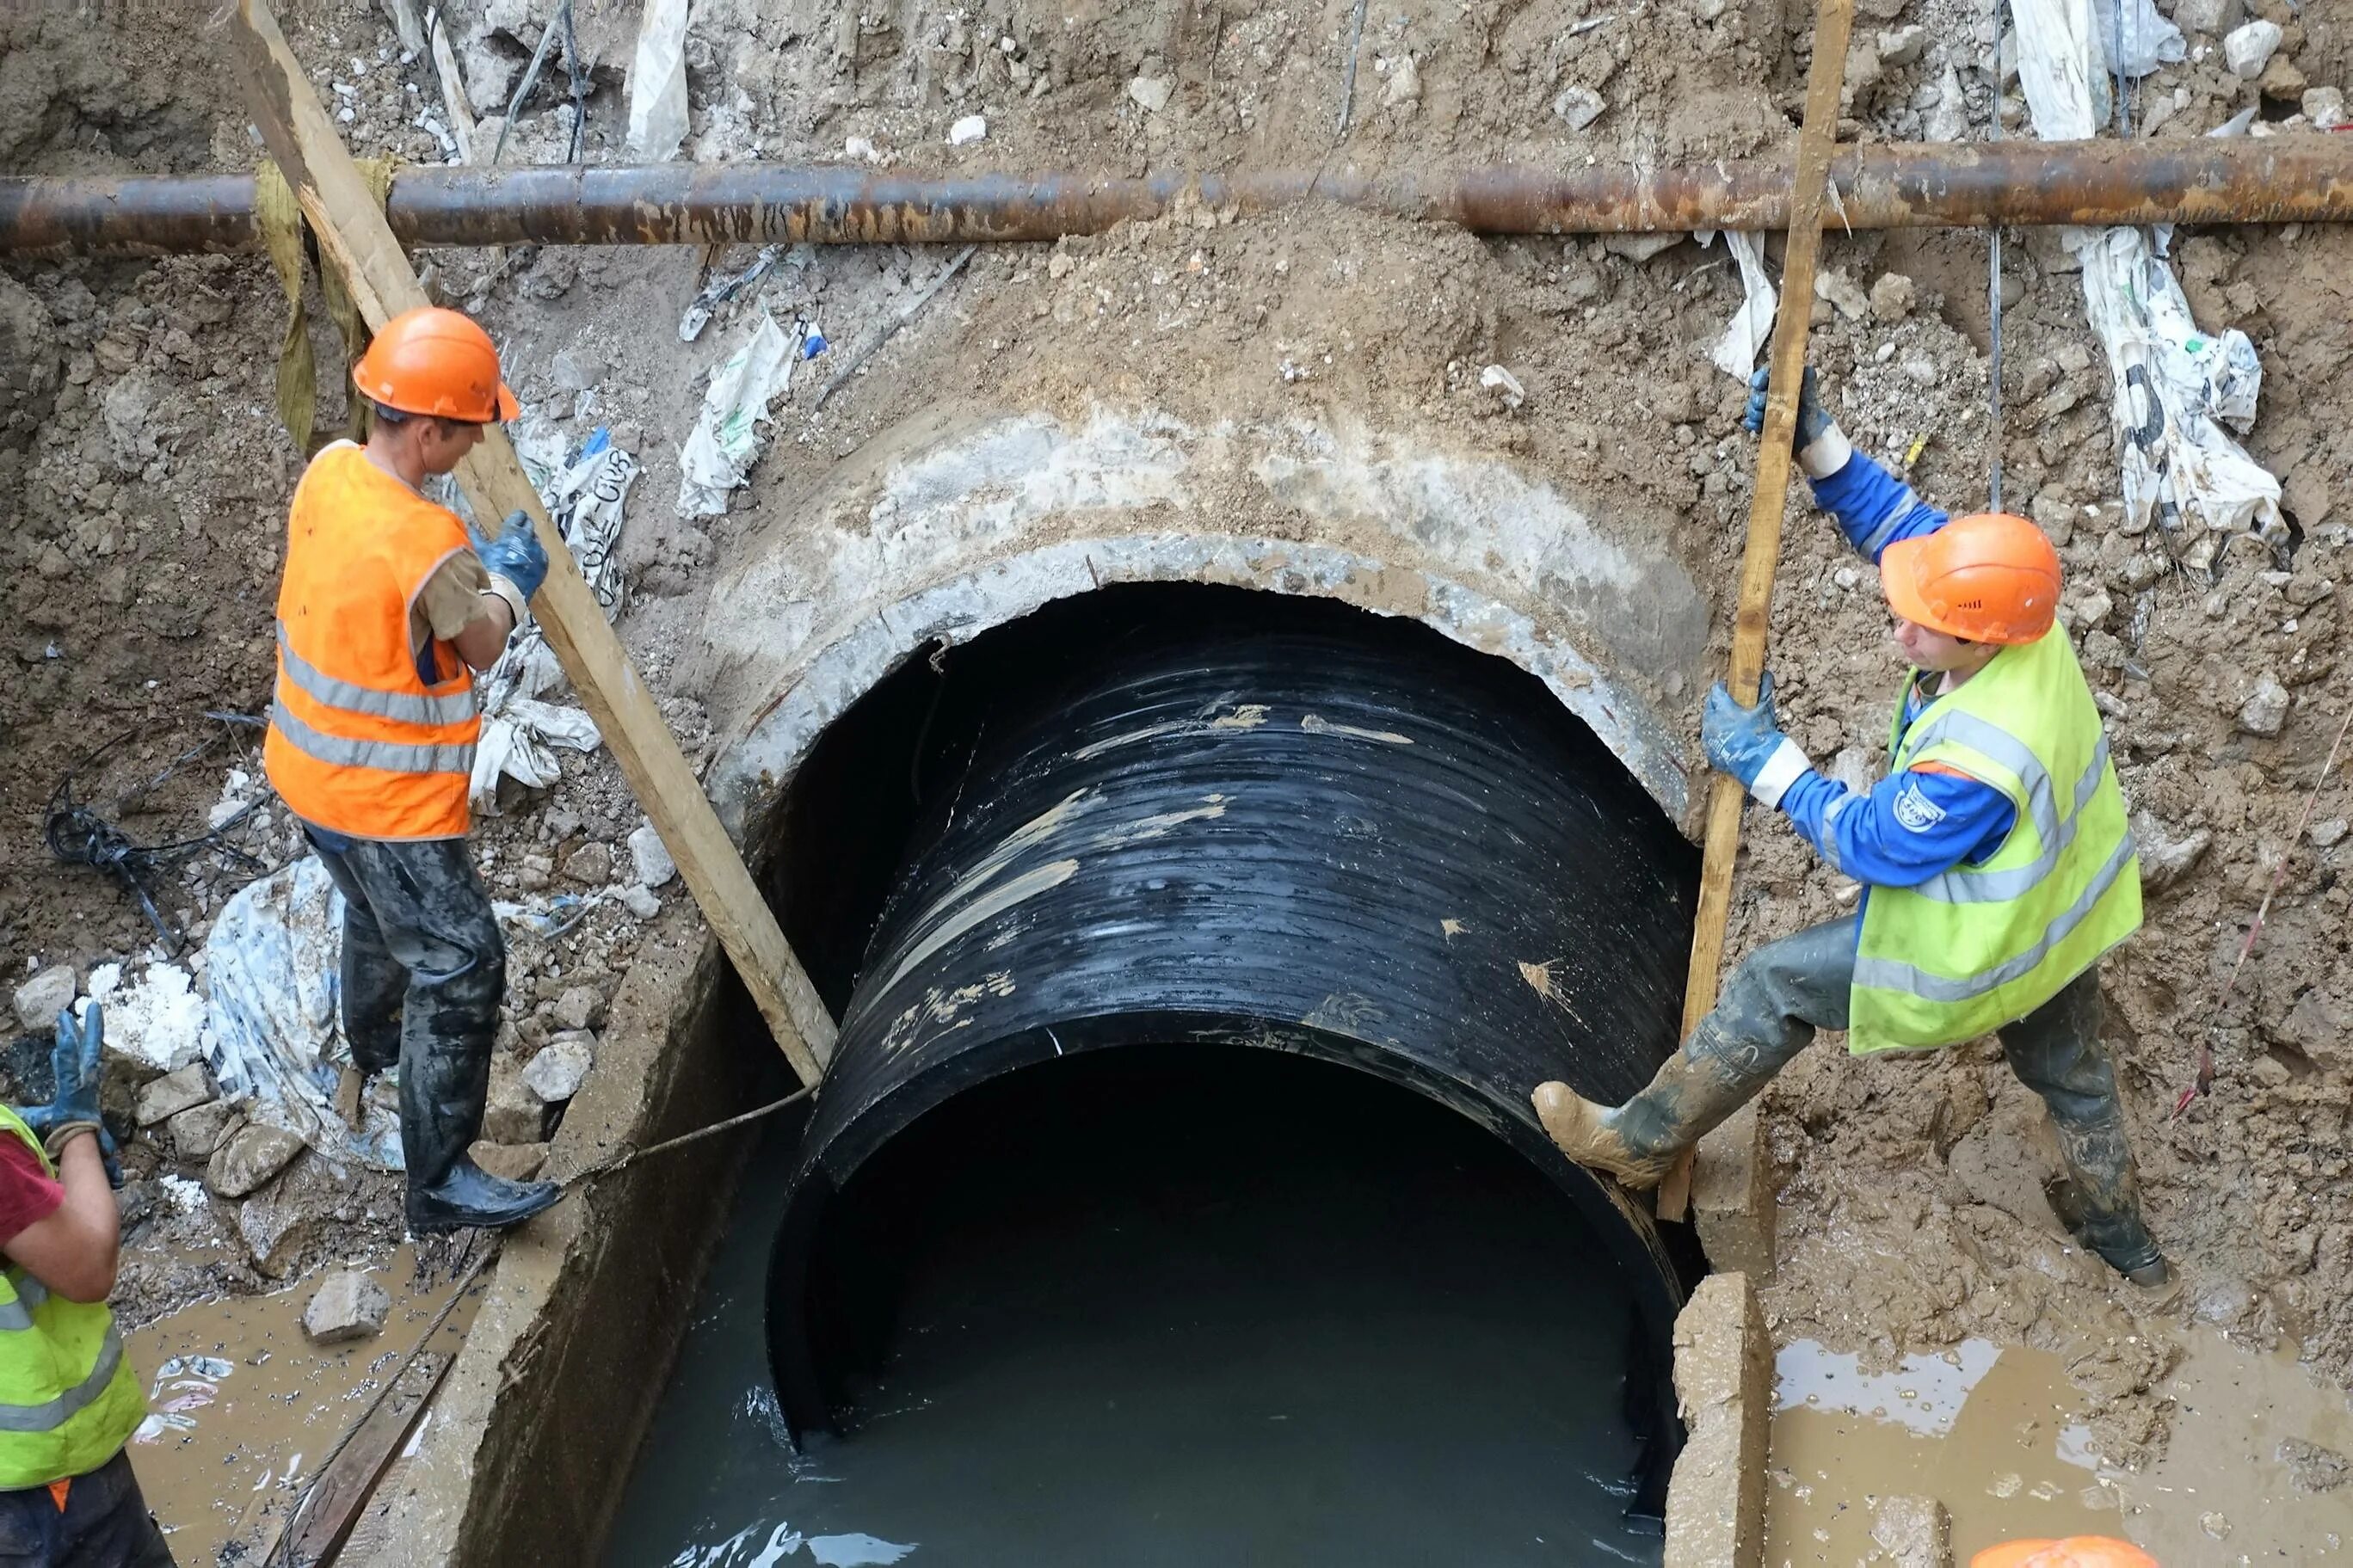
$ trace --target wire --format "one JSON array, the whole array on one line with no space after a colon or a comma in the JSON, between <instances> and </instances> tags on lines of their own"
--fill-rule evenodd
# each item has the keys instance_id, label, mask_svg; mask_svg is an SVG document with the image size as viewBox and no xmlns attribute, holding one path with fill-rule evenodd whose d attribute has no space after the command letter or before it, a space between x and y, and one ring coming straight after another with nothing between
<instances>
[{"instance_id":1,"label":"wire","mask_svg":"<svg viewBox=\"0 0 2353 1568\"><path fill-rule=\"evenodd\" d=\"M44 816L43 837L54 858L68 864L80 864L113 873L131 892L168 951L175 956L185 948L185 937L166 921L156 905L152 879L158 870L207 849L215 849L257 878L269 869L260 858L231 845L226 838L273 797L266 793L202 835L172 842L142 845L133 841L95 806L78 802L73 793L76 779L141 730L135 727L111 737L85 755L59 779ZM224 725L220 731L179 754L153 777L109 804L115 809L146 798L189 763L208 753L237 727L262 727L257 716L207 710L203 715Z\"/></svg>"}]
</instances>

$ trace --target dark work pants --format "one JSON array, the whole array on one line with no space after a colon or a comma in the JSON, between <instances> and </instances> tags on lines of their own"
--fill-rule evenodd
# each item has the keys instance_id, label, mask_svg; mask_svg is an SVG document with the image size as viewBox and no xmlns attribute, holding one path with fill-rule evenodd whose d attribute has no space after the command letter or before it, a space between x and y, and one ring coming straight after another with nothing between
<instances>
[{"instance_id":1,"label":"dark work pants","mask_svg":"<svg viewBox=\"0 0 2353 1568\"><path fill-rule=\"evenodd\" d=\"M480 1134L505 974L504 943L488 897L462 839L399 842L326 837L314 832L311 842L345 900L341 976L343 1022L356 1064L364 1074L399 1066L403 1155L412 1194L437 1185Z\"/></svg>"},{"instance_id":2,"label":"dark work pants","mask_svg":"<svg viewBox=\"0 0 2353 1568\"><path fill-rule=\"evenodd\" d=\"M2101 1037L2102 1008L2096 964L2033 1012L1996 1030L2005 1059L2018 1079L2042 1099L2050 1112L2073 1185L2071 1229L2111 1264L2126 1273L2156 1260L2158 1252L2140 1216L2135 1168L2112 1060ZM1752 1095L1810 1042L1818 1029L1846 1029L1859 922L1851 917L1806 929L1756 950L1737 967L1719 998L1683 1047L1685 1055ZM1629 1138L1641 1140L1644 1129L1633 1128Z\"/></svg>"},{"instance_id":3,"label":"dark work pants","mask_svg":"<svg viewBox=\"0 0 2353 1568\"><path fill-rule=\"evenodd\" d=\"M0 1491L0 1568L175 1568L174 1561L142 1496L125 1449L94 1471L72 1479L66 1508L60 1512L47 1487Z\"/></svg>"}]
</instances>

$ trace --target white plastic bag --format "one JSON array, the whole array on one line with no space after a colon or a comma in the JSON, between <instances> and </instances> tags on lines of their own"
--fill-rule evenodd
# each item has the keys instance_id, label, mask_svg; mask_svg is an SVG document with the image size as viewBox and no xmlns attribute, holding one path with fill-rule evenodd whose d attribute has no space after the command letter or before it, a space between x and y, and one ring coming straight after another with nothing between
<instances>
[{"instance_id":1,"label":"white plastic bag","mask_svg":"<svg viewBox=\"0 0 2353 1568\"><path fill-rule=\"evenodd\" d=\"M483 723L469 789L476 809L494 816L498 783L502 774L535 789L554 783L561 772L552 748L593 751L602 741L594 721L582 710L537 700L562 682L562 671L536 625L514 638L478 688ZM563 438L545 425L529 425L517 434L516 451L608 619L617 612L622 584L617 545L624 520L626 497L640 468L632 455L611 444L608 433L600 426L568 463L564 460Z\"/></svg>"},{"instance_id":2,"label":"white plastic bag","mask_svg":"<svg viewBox=\"0 0 2353 1568\"><path fill-rule=\"evenodd\" d=\"M664 162L676 154L688 131L688 96L683 54L688 21L688 0L646 0L628 77L628 151L646 162Z\"/></svg>"},{"instance_id":3,"label":"white plastic bag","mask_svg":"<svg viewBox=\"0 0 2353 1568\"><path fill-rule=\"evenodd\" d=\"M698 421L681 452L681 487L676 510L680 517L723 514L729 491L744 484L762 445L756 426L768 418L767 403L787 381L795 356L793 342L763 310L758 323L742 344L712 374Z\"/></svg>"},{"instance_id":4,"label":"white plastic bag","mask_svg":"<svg viewBox=\"0 0 2353 1568\"><path fill-rule=\"evenodd\" d=\"M205 944L205 972L209 991L206 1034L209 1066L224 1097L248 1101L248 1115L298 1133L315 1151L333 1160L351 1158L384 1172L402 1169L396 1115L385 1106L363 1103L364 1128L355 1133L332 1109L340 1068L351 1061L340 1023L340 962L343 900L319 859L309 856L239 890L223 908Z\"/></svg>"},{"instance_id":5,"label":"white plastic bag","mask_svg":"<svg viewBox=\"0 0 2353 1568\"><path fill-rule=\"evenodd\" d=\"M2186 563L2197 568L2211 562L2216 542L2201 531L2250 530L2268 538L2282 532L2278 482L2232 439L2221 422L2245 431L2255 415L2261 365L2243 332L2200 332L2176 279L2142 229L2063 230L2063 242L2081 260L2088 315L2107 353L2115 385L2114 423L2123 452L2121 480L2128 531L2155 523L2189 537L2175 548ZM2019 26L2019 68L2037 135L2046 141L2094 137L2105 121L2108 86L2093 0L2014 0L2010 10ZM2127 41L2148 41L2127 9Z\"/></svg>"},{"instance_id":6,"label":"white plastic bag","mask_svg":"<svg viewBox=\"0 0 2353 1568\"><path fill-rule=\"evenodd\" d=\"M1721 237L1739 269L1744 290L1744 302L1710 353L1713 363L1746 384L1757 367L1758 357L1770 338L1778 296L1764 269L1762 247L1758 235L1722 230ZM1704 233L1697 237L1704 246L1714 236Z\"/></svg>"}]
</instances>

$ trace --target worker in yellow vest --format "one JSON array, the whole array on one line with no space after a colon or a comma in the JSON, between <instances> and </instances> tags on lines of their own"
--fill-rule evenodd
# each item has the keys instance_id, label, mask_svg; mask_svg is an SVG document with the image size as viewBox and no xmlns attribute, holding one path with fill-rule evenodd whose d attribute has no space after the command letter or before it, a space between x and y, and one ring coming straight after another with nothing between
<instances>
[{"instance_id":1,"label":"worker in yellow vest","mask_svg":"<svg viewBox=\"0 0 2353 1568\"><path fill-rule=\"evenodd\" d=\"M79 1025L69 1012L58 1018L53 1101L24 1111L0 1107L0 1566L32 1568L171 1568L174 1560L142 1499L124 1447L145 1415L145 1400L106 1301L116 1277L120 1246L115 1184L100 1120L102 1011L93 1000Z\"/></svg>"},{"instance_id":2,"label":"worker in yellow vest","mask_svg":"<svg viewBox=\"0 0 2353 1568\"><path fill-rule=\"evenodd\" d=\"M1702 735L1710 763L1785 814L1832 867L1865 884L1861 912L1764 945L1736 969L1715 1005L1646 1088L1620 1107L1599 1107L1554 1081L1533 1091L1543 1125L1569 1157L1639 1188L1656 1184L1677 1156L1757 1092L1822 1028L1847 1029L1852 1054L1940 1047L1996 1031L2010 1068L2049 1107L2067 1173L2045 1187L2056 1214L2078 1239L2138 1286L2163 1287L2170 1271L2141 1217L2135 1169L2113 1064L2102 1039L2097 961L2140 924L2138 866L2101 720L2066 632L2054 622L2062 573L2056 552L2031 521L2001 513L1950 519L1852 447L1818 404L1807 372L1795 440L1819 504L1832 511L1857 550L1878 565L1899 648L1910 666L1892 724L1889 773L1869 791L1854 791L1818 772L1777 726L1768 678L1755 708L1737 704L1720 682L1705 703ZM1764 372L1753 383L1748 427L1762 428Z\"/></svg>"},{"instance_id":3,"label":"worker in yellow vest","mask_svg":"<svg viewBox=\"0 0 2353 1568\"><path fill-rule=\"evenodd\" d=\"M341 973L343 1024L355 1066L364 1075L397 1068L408 1224L417 1234L515 1225L555 1201L553 1184L511 1182L480 1168L467 1152L480 1131L505 975L503 942L488 896L468 854L469 788L480 724L472 676L495 663L548 569L526 513L515 510L494 539L476 546L459 516L420 493L427 478L452 471L491 423L519 412L487 333L458 311L421 307L388 321L353 370L353 383L375 411L367 444L333 443L316 455L296 488L277 614L278 678L264 752L266 771L345 899Z\"/></svg>"}]
</instances>

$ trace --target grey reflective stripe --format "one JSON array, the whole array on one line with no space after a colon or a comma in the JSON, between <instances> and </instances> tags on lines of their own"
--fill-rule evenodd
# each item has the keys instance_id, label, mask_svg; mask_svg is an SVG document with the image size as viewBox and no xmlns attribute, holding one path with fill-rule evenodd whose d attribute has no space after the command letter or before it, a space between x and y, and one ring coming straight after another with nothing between
<instances>
[{"instance_id":1,"label":"grey reflective stripe","mask_svg":"<svg viewBox=\"0 0 2353 1568\"><path fill-rule=\"evenodd\" d=\"M0 1304L0 1331L25 1331L33 1327L32 1310L47 1299L47 1289L37 1278L12 1269L9 1282L16 1289L16 1300Z\"/></svg>"},{"instance_id":2,"label":"grey reflective stripe","mask_svg":"<svg viewBox=\"0 0 2353 1568\"><path fill-rule=\"evenodd\" d=\"M273 704L272 722L289 742L305 753L332 765L373 768L386 771L423 774L446 773L470 774L476 748L473 744L422 744L360 740L324 734L295 717L280 700Z\"/></svg>"},{"instance_id":3,"label":"grey reflective stripe","mask_svg":"<svg viewBox=\"0 0 2353 1568\"><path fill-rule=\"evenodd\" d=\"M1881 521L1856 547L1869 560L1884 547L1898 526L1922 505L1916 493L1906 484L1900 488L1896 500Z\"/></svg>"},{"instance_id":4,"label":"grey reflective stripe","mask_svg":"<svg viewBox=\"0 0 2353 1568\"><path fill-rule=\"evenodd\" d=\"M2043 848L2035 860L2024 866L1991 871L1959 865L1920 886L1916 890L1938 902L1967 903L2004 901L2022 896L2053 869L2062 853L2073 842L2080 826L2081 816L2103 781L2111 753L2104 732L2088 766L2078 782L2069 816L2053 829L2045 831L2039 820L2036 826Z\"/></svg>"},{"instance_id":5,"label":"grey reflective stripe","mask_svg":"<svg viewBox=\"0 0 2353 1568\"><path fill-rule=\"evenodd\" d=\"M1846 870L1840 857L1834 826L1845 811L1852 807L1859 796L1850 790L1834 800L1825 811L1821 822L1821 837L1817 848L1834 873L1844 875Z\"/></svg>"},{"instance_id":6,"label":"grey reflective stripe","mask_svg":"<svg viewBox=\"0 0 2353 1568\"><path fill-rule=\"evenodd\" d=\"M2030 973L2085 919L2131 861L2136 847L2128 831L2078 900L2048 924L2040 941L2025 952L1989 970L1957 978L1928 973L1909 963L1891 959L1857 955L1853 984L1862 987L1901 992L1932 1002L1957 1003L1973 1000Z\"/></svg>"},{"instance_id":7,"label":"grey reflective stripe","mask_svg":"<svg viewBox=\"0 0 2353 1568\"><path fill-rule=\"evenodd\" d=\"M286 676L306 695L329 707L362 715L424 725L444 725L464 722L475 717L479 710L470 679L464 690L439 696L383 691L337 679L319 670L291 648L282 620L277 626L278 644Z\"/></svg>"},{"instance_id":8,"label":"grey reflective stripe","mask_svg":"<svg viewBox=\"0 0 2353 1568\"><path fill-rule=\"evenodd\" d=\"M28 1406L0 1403L0 1432L42 1432L56 1429L100 1396L106 1390L120 1363L122 1348L116 1326L110 1321L92 1372L80 1384L48 1401Z\"/></svg>"}]
</instances>

